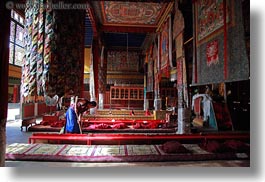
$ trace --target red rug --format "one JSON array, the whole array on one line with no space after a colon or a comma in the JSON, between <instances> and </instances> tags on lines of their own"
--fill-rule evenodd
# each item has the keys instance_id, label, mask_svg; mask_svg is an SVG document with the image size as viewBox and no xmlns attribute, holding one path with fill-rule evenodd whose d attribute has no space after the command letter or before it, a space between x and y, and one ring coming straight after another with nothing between
<instances>
[{"instance_id":1,"label":"red rug","mask_svg":"<svg viewBox=\"0 0 265 182\"><path fill-rule=\"evenodd\" d=\"M217 160L249 160L249 155L245 153L211 153L206 151L201 148L196 144L183 144L184 147L189 150L189 153L165 153L162 149L161 145L90 145L92 146L84 145L65 145L43 144L29 144L16 143L9 145L6 149L6 160L27 161L57 161L80 162L153 162L186 161L194 161Z\"/></svg>"}]
</instances>

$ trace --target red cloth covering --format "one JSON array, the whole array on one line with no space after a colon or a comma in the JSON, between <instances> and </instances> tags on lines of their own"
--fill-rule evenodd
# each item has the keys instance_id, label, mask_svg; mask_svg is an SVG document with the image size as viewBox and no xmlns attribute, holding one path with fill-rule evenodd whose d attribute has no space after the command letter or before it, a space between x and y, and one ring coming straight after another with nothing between
<instances>
[{"instance_id":1,"label":"red cloth covering","mask_svg":"<svg viewBox=\"0 0 265 182\"><path fill-rule=\"evenodd\" d=\"M112 125L112 128L115 129L122 129L127 128L127 125L124 123L119 123Z\"/></svg>"},{"instance_id":2,"label":"red cloth covering","mask_svg":"<svg viewBox=\"0 0 265 182\"><path fill-rule=\"evenodd\" d=\"M199 145L201 148L209 152L216 153L223 153L227 152L240 153L248 153L250 152L250 148L249 144L245 143L241 141L233 140L228 140L224 142L223 143L219 142L212 140L214 141L208 141L207 143L203 143Z\"/></svg>"},{"instance_id":3,"label":"red cloth covering","mask_svg":"<svg viewBox=\"0 0 265 182\"><path fill-rule=\"evenodd\" d=\"M158 126L159 124L155 122L151 122L147 124L141 123L137 123L134 125L133 126L134 129L153 129L158 128Z\"/></svg>"},{"instance_id":4,"label":"red cloth covering","mask_svg":"<svg viewBox=\"0 0 265 182\"><path fill-rule=\"evenodd\" d=\"M232 121L230 114L230 113L226 104L222 103L214 102L216 103L213 103L214 111L215 111L215 115L217 122L219 131L220 130L232 130L233 126Z\"/></svg>"},{"instance_id":5,"label":"red cloth covering","mask_svg":"<svg viewBox=\"0 0 265 182\"><path fill-rule=\"evenodd\" d=\"M137 123L134 125L133 126L134 129L138 129L142 128L141 123Z\"/></svg>"},{"instance_id":6,"label":"red cloth covering","mask_svg":"<svg viewBox=\"0 0 265 182\"><path fill-rule=\"evenodd\" d=\"M149 129L153 129L158 128L158 124L154 122L152 122L147 125L145 125L145 128Z\"/></svg>"},{"instance_id":7,"label":"red cloth covering","mask_svg":"<svg viewBox=\"0 0 265 182\"><path fill-rule=\"evenodd\" d=\"M150 116L151 114L149 110L146 110L145 112L145 116Z\"/></svg>"},{"instance_id":8,"label":"red cloth covering","mask_svg":"<svg viewBox=\"0 0 265 182\"><path fill-rule=\"evenodd\" d=\"M110 125L109 125L102 123L100 124L93 124L88 127L88 129L110 129L111 128Z\"/></svg>"},{"instance_id":9,"label":"red cloth covering","mask_svg":"<svg viewBox=\"0 0 265 182\"><path fill-rule=\"evenodd\" d=\"M169 141L165 143L161 146L161 149L166 153L189 153L191 152L187 149L180 143L176 141Z\"/></svg>"},{"instance_id":10,"label":"red cloth covering","mask_svg":"<svg viewBox=\"0 0 265 182\"><path fill-rule=\"evenodd\" d=\"M200 147L205 150L209 152L216 153L220 152L221 150L220 151L221 147L221 143L218 142L214 140L212 141L208 141L204 143L199 144Z\"/></svg>"},{"instance_id":11,"label":"red cloth covering","mask_svg":"<svg viewBox=\"0 0 265 182\"><path fill-rule=\"evenodd\" d=\"M240 153L244 152L249 153L250 151L250 145L241 141L233 140L228 140L224 142L221 147L223 148L220 148L224 151L229 152L235 152Z\"/></svg>"},{"instance_id":12,"label":"red cloth covering","mask_svg":"<svg viewBox=\"0 0 265 182\"><path fill-rule=\"evenodd\" d=\"M63 127L65 125L65 121L57 121L53 122L51 124L50 123L51 127Z\"/></svg>"},{"instance_id":13,"label":"red cloth covering","mask_svg":"<svg viewBox=\"0 0 265 182\"><path fill-rule=\"evenodd\" d=\"M42 125L46 126L51 124L51 122L49 121L42 121L41 120L40 125Z\"/></svg>"}]
</instances>

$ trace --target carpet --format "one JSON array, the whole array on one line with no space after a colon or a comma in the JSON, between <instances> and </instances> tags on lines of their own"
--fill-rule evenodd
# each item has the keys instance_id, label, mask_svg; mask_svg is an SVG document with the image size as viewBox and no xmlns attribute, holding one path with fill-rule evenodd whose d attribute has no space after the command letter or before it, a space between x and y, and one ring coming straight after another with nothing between
<instances>
[{"instance_id":1,"label":"carpet","mask_svg":"<svg viewBox=\"0 0 265 182\"><path fill-rule=\"evenodd\" d=\"M186 161L194 161L217 160L249 160L249 156L245 153L211 153L206 151L202 149L196 144L183 144L191 153L169 153L171 154L166 153L161 149L161 145L89 145L71 145L63 144L65 145L43 144L31 144L15 143L7 146L6 151L6 160L27 161L54 161L83 162L153 162Z\"/></svg>"}]
</instances>

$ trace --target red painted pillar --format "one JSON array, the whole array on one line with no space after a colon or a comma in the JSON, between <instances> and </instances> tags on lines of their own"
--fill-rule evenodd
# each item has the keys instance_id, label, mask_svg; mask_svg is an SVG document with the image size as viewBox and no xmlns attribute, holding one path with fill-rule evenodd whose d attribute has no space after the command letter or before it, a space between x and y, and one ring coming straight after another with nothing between
<instances>
[{"instance_id":1,"label":"red painted pillar","mask_svg":"<svg viewBox=\"0 0 265 182\"><path fill-rule=\"evenodd\" d=\"M18 85L14 85L13 92L13 103L17 103L18 101Z\"/></svg>"},{"instance_id":2,"label":"red painted pillar","mask_svg":"<svg viewBox=\"0 0 265 182\"><path fill-rule=\"evenodd\" d=\"M6 8L5 3L5 1L1 1L0 4L0 17L2 17L0 20L0 51L0 167L5 166L5 157L6 135L6 124L7 118L8 98L8 79L9 57L9 47L10 25L10 14L11 16L10 10Z\"/></svg>"}]
</instances>

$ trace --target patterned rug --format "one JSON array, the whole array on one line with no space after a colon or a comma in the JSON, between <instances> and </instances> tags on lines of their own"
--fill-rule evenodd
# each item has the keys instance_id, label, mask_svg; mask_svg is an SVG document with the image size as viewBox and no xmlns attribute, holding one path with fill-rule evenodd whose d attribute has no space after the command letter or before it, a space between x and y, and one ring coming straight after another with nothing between
<instances>
[{"instance_id":1,"label":"patterned rug","mask_svg":"<svg viewBox=\"0 0 265 182\"><path fill-rule=\"evenodd\" d=\"M153 162L176 161L186 161L219 160L232 160L245 159L249 160L249 156L244 153L210 153L202 149L196 144L183 144L187 149L191 151L190 153L178 153L170 154L166 153L161 149L161 145L89 145L73 145L35 144L31 144L16 143L9 145L6 149L6 160L20 160L27 161L25 160L38 161L61 161L84 162Z\"/></svg>"}]
</instances>

